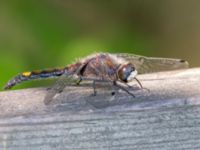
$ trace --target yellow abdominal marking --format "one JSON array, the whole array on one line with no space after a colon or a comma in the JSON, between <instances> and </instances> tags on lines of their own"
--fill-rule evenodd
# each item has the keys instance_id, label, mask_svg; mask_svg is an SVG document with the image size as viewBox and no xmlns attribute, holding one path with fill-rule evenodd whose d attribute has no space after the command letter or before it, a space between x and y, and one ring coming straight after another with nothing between
<instances>
[{"instance_id":1,"label":"yellow abdominal marking","mask_svg":"<svg viewBox=\"0 0 200 150\"><path fill-rule=\"evenodd\" d=\"M23 76L28 77L31 75L31 72L26 72L22 73Z\"/></svg>"}]
</instances>

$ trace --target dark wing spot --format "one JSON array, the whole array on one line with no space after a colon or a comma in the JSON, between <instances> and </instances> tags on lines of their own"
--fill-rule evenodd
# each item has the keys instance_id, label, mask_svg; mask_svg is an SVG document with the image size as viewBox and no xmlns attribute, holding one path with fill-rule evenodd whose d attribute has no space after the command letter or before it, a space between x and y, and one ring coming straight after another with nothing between
<instances>
[{"instance_id":1,"label":"dark wing spot","mask_svg":"<svg viewBox=\"0 0 200 150\"><path fill-rule=\"evenodd\" d=\"M180 61L181 63L185 63L187 61L182 59Z\"/></svg>"}]
</instances>

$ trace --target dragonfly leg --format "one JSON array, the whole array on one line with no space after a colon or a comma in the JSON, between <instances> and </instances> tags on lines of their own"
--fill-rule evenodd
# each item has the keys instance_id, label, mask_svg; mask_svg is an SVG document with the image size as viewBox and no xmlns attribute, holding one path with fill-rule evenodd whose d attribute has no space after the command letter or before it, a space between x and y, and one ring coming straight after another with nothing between
<instances>
[{"instance_id":1,"label":"dragonfly leg","mask_svg":"<svg viewBox=\"0 0 200 150\"><path fill-rule=\"evenodd\" d=\"M141 89L144 89L140 81L135 77L134 79L136 80Z\"/></svg>"},{"instance_id":2,"label":"dragonfly leg","mask_svg":"<svg viewBox=\"0 0 200 150\"><path fill-rule=\"evenodd\" d=\"M81 81L82 83L82 78L81 77L76 81L76 85L80 85Z\"/></svg>"},{"instance_id":3,"label":"dragonfly leg","mask_svg":"<svg viewBox=\"0 0 200 150\"><path fill-rule=\"evenodd\" d=\"M119 88L115 86L112 86L116 83L110 82L109 82L112 89L111 94L113 96L117 94L118 92L118 90Z\"/></svg>"},{"instance_id":4,"label":"dragonfly leg","mask_svg":"<svg viewBox=\"0 0 200 150\"><path fill-rule=\"evenodd\" d=\"M95 97L97 93L96 88L96 82L97 81L93 80L93 85L92 83L94 93L93 94Z\"/></svg>"},{"instance_id":5,"label":"dragonfly leg","mask_svg":"<svg viewBox=\"0 0 200 150\"><path fill-rule=\"evenodd\" d=\"M148 89L143 87L140 81L135 77L134 79L136 80L139 85L141 89L146 90L149 92L151 91Z\"/></svg>"},{"instance_id":6,"label":"dragonfly leg","mask_svg":"<svg viewBox=\"0 0 200 150\"><path fill-rule=\"evenodd\" d=\"M140 90L148 90L146 91L150 92L150 90L146 88L144 88L141 82L135 77L136 78L134 78L140 87ZM123 82L123 84L124 84L129 88L134 88L130 85L128 85L128 84Z\"/></svg>"},{"instance_id":7,"label":"dragonfly leg","mask_svg":"<svg viewBox=\"0 0 200 150\"><path fill-rule=\"evenodd\" d=\"M135 98L135 95L128 91L128 89L127 89L122 86L116 83L118 82L114 81L113 84L115 86L124 91L130 95Z\"/></svg>"}]
</instances>

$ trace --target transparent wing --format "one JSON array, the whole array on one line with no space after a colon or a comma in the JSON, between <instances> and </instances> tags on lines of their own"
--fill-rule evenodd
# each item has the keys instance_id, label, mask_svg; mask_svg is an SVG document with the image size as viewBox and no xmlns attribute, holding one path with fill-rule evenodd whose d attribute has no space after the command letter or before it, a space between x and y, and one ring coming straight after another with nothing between
<instances>
[{"instance_id":1,"label":"transparent wing","mask_svg":"<svg viewBox=\"0 0 200 150\"><path fill-rule=\"evenodd\" d=\"M174 70L188 68L189 66L188 62L184 60L181 59L165 58L147 57L138 55L124 53L120 53L118 54L113 54L116 55L118 57L120 57L134 64L136 68L137 69L139 74L149 73L156 72L166 71L170 70Z\"/></svg>"},{"instance_id":2,"label":"transparent wing","mask_svg":"<svg viewBox=\"0 0 200 150\"><path fill-rule=\"evenodd\" d=\"M48 90L48 91L44 99L44 104L47 105L51 102L56 94L61 93L66 86L71 84L77 81L79 79L72 75L67 76L63 75L64 76L59 77L55 84L56 85L54 85L49 89Z\"/></svg>"}]
</instances>

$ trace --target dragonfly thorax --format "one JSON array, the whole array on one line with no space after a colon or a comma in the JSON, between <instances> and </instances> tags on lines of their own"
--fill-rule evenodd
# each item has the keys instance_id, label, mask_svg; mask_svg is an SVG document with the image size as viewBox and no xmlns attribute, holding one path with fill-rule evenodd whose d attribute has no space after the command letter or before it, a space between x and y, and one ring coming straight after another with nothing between
<instances>
[{"instance_id":1,"label":"dragonfly thorax","mask_svg":"<svg viewBox=\"0 0 200 150\"><path fill-rule=\"evenodd\" d=\"M126 64L124 64L119 67L117 74L119 79L124 82L128 82L135 78L136 74L137 76L137 71L134 66L130 63Z\"/></svg>"}]
</instances>

